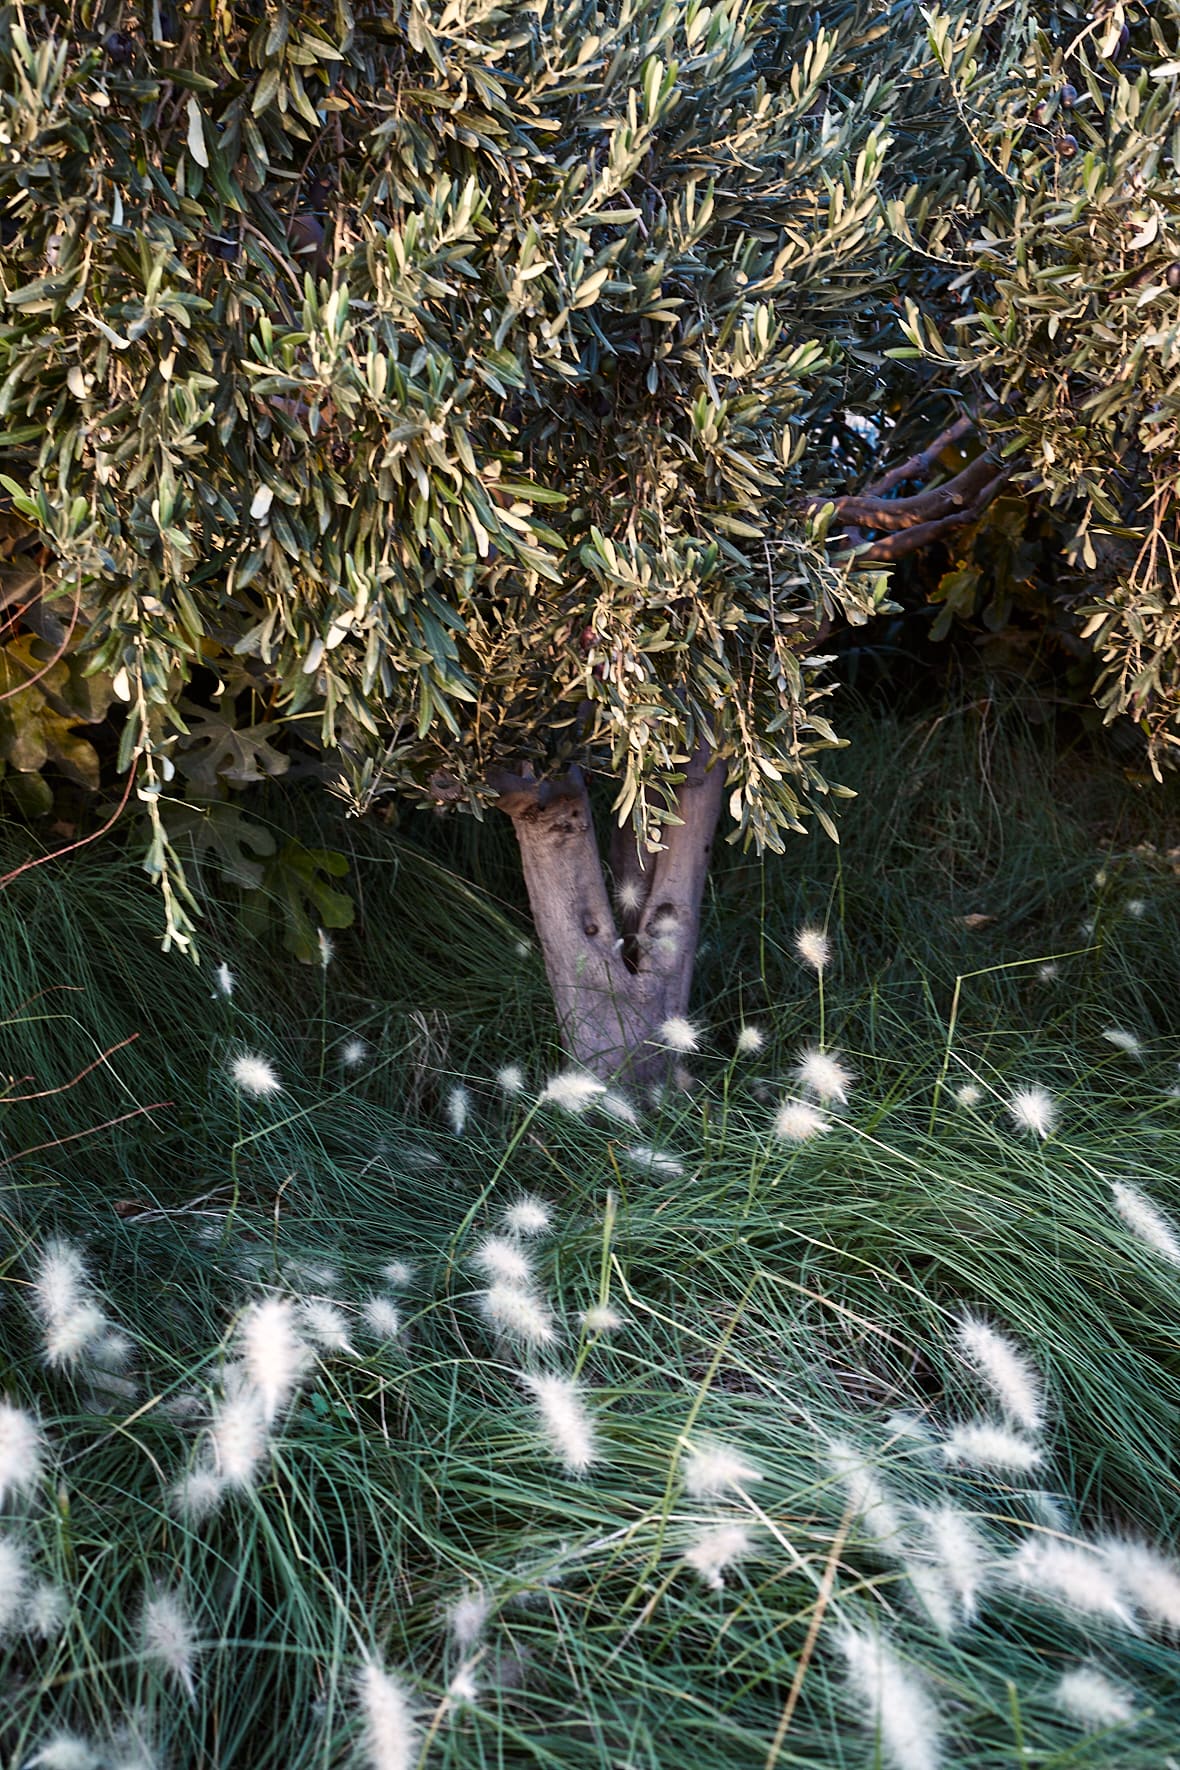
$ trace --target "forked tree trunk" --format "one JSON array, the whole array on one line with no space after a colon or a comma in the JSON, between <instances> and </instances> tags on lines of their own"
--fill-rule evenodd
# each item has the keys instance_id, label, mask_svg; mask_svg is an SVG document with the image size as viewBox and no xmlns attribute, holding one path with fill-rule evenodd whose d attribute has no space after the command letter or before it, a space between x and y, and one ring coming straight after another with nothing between
<instances>
[{"instance_id":1,"label":"forked tree trunk","mask_svg":"<svg viewBox=\"0 0 1180 1770\"><path fill-rule=\"evenodd\" d=\"M584 776L576 767L558 779L539 782L504 773L494 778L501 808L512 818L520 849L528 894L566 1049L575 1061L603 1079L622 1076L635 1082L662 1079L668 1070L669 1050L658 1029L687 1009L699 934L701 903L725 785L724 765L706 766L712 752L700 751L690 763L678 800L679 823L664 829L665 848L659 854L642 856L630 833L616 832L611 861L621 917L616 922L607 888Z\"/></svg>"}]
</instances>

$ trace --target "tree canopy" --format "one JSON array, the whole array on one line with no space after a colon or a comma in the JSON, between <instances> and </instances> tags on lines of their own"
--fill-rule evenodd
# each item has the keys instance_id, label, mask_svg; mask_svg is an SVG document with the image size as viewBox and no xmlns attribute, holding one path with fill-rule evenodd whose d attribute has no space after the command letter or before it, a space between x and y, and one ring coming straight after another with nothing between
<instances>
[{"instance_id":1,"label":"tree canopy","mask_svg":"<svg viewBox=\"0 0 1180 1770\"><path fill-rule=\"evenodd\" d=\"M953 6L610 0L216 6L62 3L9 9L0 22L0 457L6 490L0 756L33 809L46 762L92 780L99 758L78 725L121 717L119 754L151 821L150 867L165 881L172 938L190 941L176 848L197 807L215 806L310 750L356 808L389 791L480 808L499 769L550 771L586 757L617 779L616 815L657 847L689 760L703 741L723 760L735 834L772 848L813 813L831 828L821 754L839 740L824 715L823 623L864 620L887 603L887 563L926 532L970 542L1004 495L1039 498L1061 529L1061 603L1098 647L1107 712L1134 714L1158 754L1176 743L1177 262L1175 165L1180 6L1116 7L1088 21L1042 0L972 0ZM979 583L969 564L942 593L968 601Z\"/></svg>"}]
</instances>

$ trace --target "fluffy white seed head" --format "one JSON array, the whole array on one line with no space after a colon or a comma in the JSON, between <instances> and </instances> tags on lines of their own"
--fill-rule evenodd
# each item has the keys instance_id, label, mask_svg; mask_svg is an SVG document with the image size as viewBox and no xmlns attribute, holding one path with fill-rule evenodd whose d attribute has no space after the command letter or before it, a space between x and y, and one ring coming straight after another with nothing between
<instances>
[{"instance_id":1,"label":"fluffy white seed head","mask_svg":"<svg viewBox=\"0 0 1180 1770\"><path fill-rule=\"evenodd\" d=\"M763 1030L755 1024L747 1023L740 1028L737 1039L737 1051L743 1054L753 1054L762 1050L765 1044L765 1036Z\"/></svg>"},{"instance_id":2,"label":"fluffy white seed head","mask_svg":"<svg viewBox=\"0 0 1180 1770\"><path fill-rule=\"evenodd\" d=\"M552 1218L550 1208L541 1200L531 1195L522 1195L505 1210L503 1219L506 1229L513 1235L524 1237L542 1235L550 1229Z\"/></svg>"},{"instance_id":3,"label":"fluffy white seed head","mask_svg":"<svg viewBox=\"0 0 1180 1770\"><path fill-rule=\"evenodd\" d=\"M1016 1424L1031 1432L1037 1431L1043 1422L1044 1406L1040 1380L1030 1362L1015 1342L995 1329L982 1318L967 1313L959 1324L958 1343L965 1357L992 1390L1007 1417Z\"/></svg>"},{"instance_id":4,"label":"fluffy white seed head","mask_svg":"<svg viewBox=\"0 0 1180 1770\"><path fill-rule=\"evenodd\" d=\"M502 1280L490 1286L479 1298L479 1308L490 1326L498 1333L531 1345L549 1345L557 1338L550 1315L544 1303L530 1292Z\"/></svg>"},{"instance_id":5,"label":"fluffy white seed head","mask_svg":"<svg viewBox=\"0 0 1180 1770\"><path fill-rule=\"evenodd\" d=\"M1140 1190L1126 1183L1119 1182L1112 1185L1113 1202L1117 1211L1129 1229L1156 1252L1173 1264L1180 1266L1180 1236L1166 1215Z\"/></svg>"},{"instance_id":6,"label":"fluffy white seed head","mask_svg":"<svg viewBox=\"0 0 1180 1770\"><path fill-rule=\"evenodd\" d=\"M1111 1537L1104 1540L1100 1546L1104 1561L1125 1596L1148 1625L1175 1638L1180 1637L1180 1565L1143 1541Z\"/></svg>"},{"instance_id":7,"label":"fluffy white seed head","mask_svg":"<svg viewBox=\"0 0 1180 1770\"><path fill-rule=\"evenodd\" d=\"M568 1070L551 1077L539 1098L541 1103L552 1103L572 1113L581 1113L607 1092L605 1085L590 1075L574 1070Z\"/></svg>"},{"instance_id":8,"label":"fluffy white seed head","mask_svg":"<svg viewBox=\"0 0 1180 1770\"><path fill-rule=\"evenodd\" d=\"M1005 1426L984 1418L956 1424L943 1441L943 1455L948 1464L1020 1472L1030 1471L1040 1466L1044 1456L1037 1446Z\"/></svg>"},{"instance_id":9,"label":"fluffy white seed head","mask_svg":"<svg viewBox=\"0 0 1180 1770\"><path fill-rule=\"evenodd\" d=\"M971 1108L979 1104L984 1098L983 1090L977 1083L969 1081L960 1085L955 1091L956 1103L965 1108Z\"/></svg>"},{"instance_id":10,"label":"fluffy white seed head","mask_svg":"<svg viewBox=\"0 0 1180 1770\"><path fill-rule=\"evenodd\" d=\"M195 1698L193 1670L198 1649L195 1636L184 1604L176 1593L162 1592L147 1599L144 1606L141 1628L142 1651L147 1661L156 1663L170 1676L176 1679L191 1699Z\"/></svg>"},{"instance_id":11,"label":"fluffy white seed head","mask_svg":"<svg viewBox=\"0 0 1180 1770\"><path fill-rule=\"evenodd\" d=\"M414 1273L414 1268L412 1264L406 1261L396 1260L385 1264L381 1269L381 1275L387 1283L395 1288L403 1288L411 1283Z\"/></svg>"},{"instance_id":12,"label":"fluffy white seed head","mask_svg":"<svg viewBox=\"0 0 1180 1770\"><path fill-rule=\"evenodd\" d=\"M1102 1038L1116 1048L1131 1056L1142 1056L1143 1048L1140 1039L1130 1030L1119 1028L1107 1028L1102 1033Z\"/></svg>"},{"instance_id":13,"label":"fluffy white seed head","mask_svg":"<svg viewBox=\"0 0 1180 1770\"><path fill-rule=\"evenodd\" d=\"M358 1068L364 1064L370 1055L370 1048L366 1041L359 1037L353 1037L343 1042L339 1051L339 1061L343 1068L350 1069Z\"/></svg>"},{"instance_id":14,"label":"fluffy white seed head","mask_svg":"<svg viewBox=\"0 0 1180 1770\"><path fill-rule=\"evenodd\" d=\"M101 1760L88 1742L79 1736L65 1731L58 1731L41 1744L36 1752L27 1762L30 1770L98 1770Z\"/></svg>"},{"instance_id":15,"label":"fluffy white seed head","mask_svg":"<svg viewBox=\"0 0 1180 1770\"><path fill-rule=\"evenodd\" d=\"M527 1287L533 1277L533 1266L527 1255L516 1242L503 1237L489 1236L478 1244L471 1254L471 1263L490 1277L518 1287Z\"/></svg>"},{"instance_id":16,"label":"fluffy white seed head","mask_svg":"<svg viewBox=\"0 0 1180 1770\"><path fill-rule=\"evenodd\" d=\"M36 1268L34 1279L34 1302L39 1313L48 1324L60 1320L75 1312L88 1297L89 1283L84 1263L79 1252L68 1243L55 1239L46 1244Z\"/></svg>"},{"instance_id":17,"label":"fluffy white seed head","mask_svg":"<svg viewBox=\"0 0 1180 1770\"><path fill-rule=\"evenodd\" d=\"M367 1299L363 1309L363 1318L366 1326L373 1335L382 1341L394 1339L400 1331L400 1317L397 1307L388 1299L378 1294L374 1294Z\"/></svg>"},{"instance_id":18,"label":"fluffy white seed head","mask_svg":"<svg viewBox=\"0 0 1180 1770\"><path fill-rule=\"evenodd\" d=\"M833 1101L845 1103L853 1080L852 1074L835 1056L811 1047L802 1053L795 1073L799 1086L825 1103Z\"/></svg>"},{"instance_id":19,"label":"fluffy white seed head","mask_svg":"<svg viewBox=\"0 0 1180 1770\"><path fill-rule=\"evenodd\" d=\"M1134 919L1141 919L1146 915L1148 908L1148 902L1140 898L1128 899L1125 906L1126 913Z\"/></svg>"},{"instance_id":20,"label":"fluffy white seed head","mask_svg":"<svg viewBox=\"0 0 1180 1770\"><path fill-rule=\"evenodd\" d=\"M677 1158L648 1144L637 1144L629 1147L622 1153L637 1166L659 1177L672 1179L682 1177L685 1171L682 1162Z\"/></svg>"},{"instance_id":21,"label":"fluffy white seed head","mask_svg":"<svg viewBox=\"0 0 1180 1770\"><path fill-rule=\"evenodd\" d=\"M29 1580L29 1569L24 1549L10 1538L0 1537L0 1638L16 1625L23 1611Z\"/></svg>"},{"instance_id":22,"label":"fluffy white seed head","mask_svg":"<svg viewBox=\"0 0 1180 1770\"><path fill-rule=\"evenodd\" d=\"M979 1595L987 1576L989 1561L987 1547L976 1523L970 1516L950 1503L934 1507L917 1509L915 1516L924 1533L925 1541L939 1571L960 1607L964 1619L969 1621L976 1615Z\"/></svg>"},{"instance_id":23,"label":"fluffy white seed head","mask_svg":"<svg viewBox=\"0 0 1180 1770\"><path fill-rule=\"evenodd\" d=\"M545 1435L558 1458L572 1474L583 1474L597 1456L593 1427L579 1387L573 1380L559 1375L529 1375L523 1380L536 1401Z\"/></svg>"},{"instance_id":24,"label":"fluffy white seed head","mask_svg":"<svg viewBox=\"0 0 1180 1770\"><path fill-rule=\"evenodd\" d=\"M1050 1094L1042 1087L1034 1085L1016 1089L1007 1101L1009 1114L1019 1129L1030 1131L1042 1139L1047 1139L1055 1127L1057 1116L1057 1108Z\"/></svg>"},{"instance_id":25,"label":"fluffy white seed head","mask_svg":"<svg viewBox=\"0 0 1180 1770\"><path fill-rule=\"evenodd\" d=\"M480 1642L485 1632L491 1609L490 1599L483 1590L478 1588L466 1593L452 1604L448 1613L448 1624L451 1635L456 1645L462 1653L467 1653Z\"/></svg>"},{"instance_id":26,"label":"fluffy white seed head","mask_svg":"<svg viewBox=\"0 0 1180 1770\"><path fill-rule=\"evenodd\" d=\"M1027 1540L1005 1564L1005 1574L1009 1581L1030 1596L1089 1615L1102 1616L1128 1627L1133 1627L1133 1617L1124 1599L1118 1582L1101 1554L1089 1546L1066 1543L1052 1539L1039 1538Z\"/></svg>"},{"instance_id":27,"label":"fluffy white seed head","mask_svg":"<svg viewBox=\"0 0 1180 1770\"><path fill-rule=\"evenodd\" d=\"M309 1339L322 1350L350 1354L354 1351L349 1338L348 1324L344 1315L335 1305L319 1300L311 1300L301 1304L300 1317L304 1329Z\"/></svg>"},{"instance_id":28,"label":"fluffy white seed head","mask_svg":"<svg viewBox=\"0 0 1180 1770\"><path fill-rule=\"evenodd\" d=\"M698 1029L684 1016L673 1016L663 1022L659 1029L659 1036L665 1046L677 1052L688 1053L698 1050L700 1035Z\"/></svg>"},{"instance_id":29,"label":"fluffy white seed head","mask_svg":"<svg viewBox=\"0 0 1180 1770\"><path fill-rule=\"evenodd\" d=\"M234 974L225 962L221 962L216 966L215 973L216 993L228 999L233 995L236 980Z\"/></svg>"},{"instance_id":30,"label":"fluffy white seed head","mask_svg":"<svg viewBox=\"0 0 1180 1770\"><path fill-rule=\"evenodd\" d=\"M200 1522L216 1513L221 1504L227 1483L222 1475L210 1468L197 1468L181 1479L172 1490L172 1504L177 1513L194 1523Z\"/></svg>"},{"instance_id":31,"label":"fluffy white seed head","mask_svg":"<svg viewBox=\"0 0 1180 1770\"><path fill-rule=\"evenodd\" d=\"M294 1304L286 1298L268 1298L249 1307L242 1319L240 1333L244 1366L250 1381L260 1397L267 1422L273 1422L289 1403L309 1361L309 1349L297 1330Z\"/></svg>"},{"instance_id":32,"label":"fluffy white seed head","mask_svg":"<svg viewBox=\"0 0 1180 1770\"><path fill-rule=\"evenodd\" d=\"M620 910L629 915L636 914L643 908L644 894L640 885L634 880L625 879L616 887L616 901Z\"/></svg>"},{"instance_id":33,"label":"fluffy white seed head","mask_svg":"<svg viewBox=\"0 0 1180 1770\"><path fill-rule=\"evenodd\" d=\"M781 1105L774 1122L774 1134L784 1141L801 1142L826 1132L830 1129L830 1123L825 1114L809 1102L788 1099Z\"/></svg>"},{"instance_id":34,"label":"fluffy white seed head","mask_svg":"<svg viewBox=\"0 0 1180 1770\"><path fill-rule=\"evenodd\" d=\"M582 1313L581 1320L586 1332L607 1333L617 1331L624 1325L623 1317L608 1304L598 1304L590 1307Z\"/></svg>"},{"instance_id":35,"label":"fluffy white seed head","mask_svg":"<svg viewBox=\"0 0 1180 1770\"><path fill-rule=\"evenodd\" d=\"M496 1072L495 1081L503 1093L508 1096L513 1096L523 1092L525 1085L525 1077L524 1072L520 1065L510 1064L502 1067Z\"/></svg>"},{"instance_id":36,"label":"fluffy white seed head","mask_svg":"<svg viewBox=\"0 0 1180 1770\"><path fill-rule=\"evenodd\" d=\"M75 1364L103 1333L107 1326L107 1320L101 1308L94 1301L84 1301L67 1313L47 1321L45 1331L45 1359L52 1368Z\"/></svg>"},{"instance_id":37,"label":"fluffy white seed head","mask_svg":"<svg viewBox=\"0 0 1180 1770\"><path fill-rule=\"evenodd\" d=\"M763 1478L760 1469L728 1446L714 1442L704 1442L691 1448L684 1459L681 1471L686 1493L698 1499L718 1497L732 1490L741 1490Z\"/></svg>"},{"instance_id":38,"label":"fluffy white seed head","mask_svg":"<svg viewBox=\"0 0 1180 1770\"><path fill-rule=\"evenodd\" d=\"M318 957L321 968L326 969L330 964L334 956L334 945L330 937L323 928L318 928L317 933Z\"/></svg>"},{"instance_id":39,"label":"fluffy white seed head","mask_svg":"<svg viewBox=\"0 0 1180 1770\"><path fill-rule=\"evenodd\" d=\"M1134 1720L1134 1703L1128 1692L1095 1666L1083 1665L1065 1673L1056 1686L1053 1695L1058 1708L1088 1731L1111 1728Z\"/></svg>"},{"instance_id":40,"label":"fluffy white seed head","mask_svg":"<svg viewBox=\"0 0 1180 1770\"><path fill-rule=\"evenodd\" d=\"M468 1092L463 1086L455 1086L449 1092L447 1102L447 1114L448 1122L454 1135L460 1137L464 1134L470 1115L471 1100Z\"/></svg>"},{"instance_id":41,"label":"fluffy white seed head","mask_svg":"<svg viewBox=\"0 0 1180 1770\"><path fill-rule=\"evenodd\" d=\"M240 1090L255 1097L267 1096L280 1092L282 1086L272 1062L263 1056L248 1052L239 1054L232 1062L230 1071L233 1081Z\"/></svg>"},{"instance_id":42,"label":"fluffy white seed head","mask_svg":"<svg viewBox=\"0 0 1180 1770\"><path fill-rule=\"evenodd\" d=\"M862 1452L844 1441L836 1440L828 1448L828 1461L832 1472L844 1491L850 1512L862 1524L864 1540L879 1550L892 1554L898 1552L902 1537L902 1520L897 1504Z\"/></svg>"},{"instance_id":43,"label":"fluffy white seed head","mask_svg":"<svg viewBox=\"0 0 1180 1770\"><path fill-rule=\"evenodd\" d=\"M24 1610L24 1626L26 1633L46 1642L57 1638L65 1628L69 1613L69 1600L64 1590L52 1582L42 1581L37 1583L27 1597Z\"/></svg>"},{"instance_id":44,"label":"fluffy white seed head","mask_svg":"<svg viewBox=\"0 0 1180 1770\"><path fill-rule=\"evenodd\" d=\"M1039 966L1037 972L1037 979L1045 984L1055 981L1059 976L1060 968L1056 961L1047 961Z\"/></svg>"},{"instance_id":45,"label":"fluffy white seed head","mask_svg":"<svg viewBox=\"0 0 1180 1770\"><path fill-rule=\"evenodd\" d=\"M362 1670L357 1683L358 1697L364 1721L364 1747L370 1770L410 1770L415 1760L418 1740L409 1701L401 1684L375 1662L371 1660Z\"/></svg>"},{"instance_id":46,"label":"fluffy white seed head","mask_svg":"<svg viewBox=\"0 0 1180 1770\"><path fill-rule=\"evenodd\" d=\"M478 1688L475 1676L475 1663L471 1662L463 1664L449 1682L447 1692L450 1703L474 1703L478 1697Z\"/></svg>"},{"instance_id":47,"label":"fluffy white seed head","mask_svg":"<svg viewBox=\"0 0 1180 1770\"><path fill-rule=\"evenodd\" d=\"M9 1495L29 1489L37 1481L41 1468L43 1444L41 1433L36 1421L25 1411L7 1402L0 1402L0 1507Z\"/></svg>"},{"instance_id":48,"label":"fluffy white seed head","mask_svg":"<svg viewBox=\"0 0 1180 1770\"><path fill-rule=\"evenodd\" d=\"M639 1114L631 1101L623 1094L616 1090L607 1090L596 1102L597 1109L620 1122L632 1126L637 1126L640 1122Z\"/></svg>"},{"instance_id":49,"label":"fluffy white seed head","mask_svg":"<svg viewBox=\"0 0 1180 1770\"><path fill-rule=\"evenodd\" d=\"M215 1406L210 1431L212 1449L217 1473L224 1484L233 1487L248 1487L255 1481L259 1465L266 1454L268 1445L266 1407L257 1391L245 1386L221 1399Z\"/></svg>"},{"instance_id":50,"label":"fluffy white seed head","mask_svg":"<svg viewBox=\"0 0 1180 1770\"><path fill-rule=\"evenodd\" d=\"M937 1770L941 1760L939 1714L921 1679L910 1670L882 1636L843 1628L836 1637L847 1667L850 1690L859 1714L871 1736L878 1741L883 1758L895 1770Z\"/></svg>"},{"instance_id":51,"label":"fluffy white seed head","mask_svg":"<svg viewBox=\"0 0 1180 1770\"><path fill-rule=\"evenodd\" d=\"M800 929L795 938L795 946L800 959L818 973L822 972L831 961L831 947L827 936L822 930L809 925Z\"/></svg>"},{"instance_id":52,"label":"fluffy white seed head","mask_svg":"<svg viewBox=\"0 0 1180 1770\"><path fill-rule=\"evenodd\" d=\"M722 1522L704 1528L698 1533L685 1553L684 1560L712 1590L721 1590L724 1586L724 1572L749 1555L754 1546L754 1535L748 1527L738 1522Z\"/></svg>"}]
</instances>

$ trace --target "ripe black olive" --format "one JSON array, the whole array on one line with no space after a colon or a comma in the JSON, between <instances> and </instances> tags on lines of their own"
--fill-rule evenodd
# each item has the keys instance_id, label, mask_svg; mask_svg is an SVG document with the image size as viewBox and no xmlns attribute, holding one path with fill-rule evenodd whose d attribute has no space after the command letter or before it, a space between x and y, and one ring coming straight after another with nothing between
<instances>
[{"instance_id":1,"label":"ripe black olive","mask_svg":"<svg viewBox=\"0 0 1180 1770\"><path fill-rule=\"evenodd\" d=\"M1061 88L1059 95L1059 100L1062 106L1068 109L1073 107L1077 100L1078 94L1076 89L1072 84L1068 83Z\"/></svg>"},{"instance_id":2,"label":"ripe black olive","mask_svg":"<svg viewBox=\"0 0 1180 1770\"><path fill-rule=\"evenodd\" d=\"M1078 140L1071 134L1063 134L1056 139L1055 148L1058 157L1068 160L1076 156L1079 150Z\"/></svg>"},{"instance_id":3,"label":"ripe black olive","mask_svg":"<svg viewBox=\"0 0 1180 1770\"><path fill-rule=\"evenodd\" d=\"M104 52L112 65L120 67L129 65L134 58L135 46L133 38L124 31L117 30L109 33L103 41Z\"/></svg>"},{"instance_id":4,"label":"ripe black olive","mask_svg":"<svg viewBox=\"0 0 1180 1770\"><path fill-rule=\"evenodd\" d=\"M1180 290L1180 262L1173 262L1168 266L1165 279L1168 289L1175 291Z\"/></svg>"}]
</instances>

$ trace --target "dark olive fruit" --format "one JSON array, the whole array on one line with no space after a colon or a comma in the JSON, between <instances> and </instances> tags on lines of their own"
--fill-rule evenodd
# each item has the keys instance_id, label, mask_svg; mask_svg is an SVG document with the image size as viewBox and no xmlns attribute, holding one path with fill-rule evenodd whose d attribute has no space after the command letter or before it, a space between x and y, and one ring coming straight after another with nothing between
<instances>
[{"instance_id":1,"label":"dark olive fruit","mask_svg":"<svg viewBox=\"0 0 1180 1770\"><path fill-rule=\"evenodd\" d=\"M111 64L119 67L129 65L133 59L135 48L134 40L127 32L115 30L109 33L103 41L103 49Z\"/></svg>"},{"instance_id":2,"label":"dark olive fruit","mask_svg":"<svg viewBox=\"0 0 1180 1770\"><path fill-rule=\"evenodd\" d=\"M1077 89L1071 84L1067 83L1060 89L1059 100L1062 106L1068 109L1073 107L1077 101L1078 96Z\"/></svg>"},{"instance_id":3,"label":"dark olive fruit","mask_svg":"<svg viewBox=\"0 0 1180 1770\"><path fill-rule=\"evenodd\" d=\"M1130 43L1130 29L1128 25L1124 23L1120 31L1116 51L1116 55L1121 55L1125 53Z\"/></svg>"},{"instance_id":4,"label":"dark olive fruit","mask_svg":"<svg viewBox=\"0 0 1180 1770\"><path fill-rule=\"evenodd\" d=\"M334 465L340 467L347 466L352 457L352 450L346 442L339 440L333 443L331 450L331 458Z\"/></svg>"},{"instance_id":5,"label":"dark olive fruit","mask_svg":"<svg viewBox=\"0 0 1180 1770\"><path fill-rule=\"evenodd\" d=\"M1167 287L1174 291L1180 290L1180 262L1175 261L1168 266L1165 277Z\"/></svg>"},{"instance_id":6,"label":"dark olive fruit","mask_svg":"<svg viewBox=\"0 0 1180 1770\"><path fill-rule=\"evenodd\" d=\"M1035 107L1032 114L1033 121L1038 125L1044 125L1047 120L1048 114L1048 106L1045 101L1041 101Z\"/></svg>"},{"instance_id":7,"label":"dark olive fruit","mask_svg":"<svg viewBox=\"0 0 1180 1770\"><path fill-rule=\"evenodd\" d=\"M1078 140L1071 134L1063 134L1056 139L1055 150L1059 158L1069 160L1076 156L1079 150Z\"/></svg>"}]
</instances>

